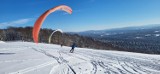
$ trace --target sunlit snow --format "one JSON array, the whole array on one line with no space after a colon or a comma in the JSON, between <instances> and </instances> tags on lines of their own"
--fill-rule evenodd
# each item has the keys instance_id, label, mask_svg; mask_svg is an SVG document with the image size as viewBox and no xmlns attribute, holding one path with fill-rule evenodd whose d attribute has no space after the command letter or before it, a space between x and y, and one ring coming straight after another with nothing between
<instances>
[{"instance_id":1,"label":"sunlit snow","mask_svg":"<svg viewBox=\"0 0 160 74\"><path fill-rule=\"evenodd\" d=\"M160 55L143 54L139 53L123 52L122 51L96 50L84 48L76 48L74 53L69 53L70 48L72 47L65 47L67 46L60 47L60 45L48 44L41 43L37 44L30 42L6 42L0 44L0 74L160 74Z\"/></svg>"}]
</instances>

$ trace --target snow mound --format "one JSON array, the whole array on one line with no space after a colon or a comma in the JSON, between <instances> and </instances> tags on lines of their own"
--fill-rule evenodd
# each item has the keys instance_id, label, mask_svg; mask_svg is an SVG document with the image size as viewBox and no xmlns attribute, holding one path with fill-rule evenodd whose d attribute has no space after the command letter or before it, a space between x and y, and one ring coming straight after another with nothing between
<instances>
[{"instance_id":1,"label":"snow mound","mask_svg":"<svg viewBox=\"0 0 160 74\"><path fill-rule=\"evenodd\" d=\"M4 41L0 41L0 43L6 43Z\"/></svg>"}]
</instances>

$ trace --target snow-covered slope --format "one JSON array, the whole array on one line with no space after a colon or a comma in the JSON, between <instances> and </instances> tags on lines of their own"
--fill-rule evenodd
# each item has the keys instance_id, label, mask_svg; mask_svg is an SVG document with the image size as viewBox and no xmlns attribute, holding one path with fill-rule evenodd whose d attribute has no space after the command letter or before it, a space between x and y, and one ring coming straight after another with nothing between
<instances>
[{"instance_id":1,"label":"snow-covered slope","mask_svg":"<svg viewBox=\"0 0 160 74\"><path fill-rule=\"evenodd\" d=\"M41 43L37 44L29 42L6 42L0 44L0 74L160 74L160 55L152 55L136 53L124 52L116 51L112 51L96 50L84 48L77 48L75 49L75 53L69 53L70 47L60 47L60 45L46 44Z\"/></svg>"}]
</instances>

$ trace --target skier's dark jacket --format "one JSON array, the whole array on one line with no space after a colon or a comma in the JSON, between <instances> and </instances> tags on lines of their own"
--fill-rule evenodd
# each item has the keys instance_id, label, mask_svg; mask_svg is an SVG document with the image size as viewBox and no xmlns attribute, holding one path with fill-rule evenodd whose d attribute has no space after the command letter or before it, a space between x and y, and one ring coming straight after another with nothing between
<instances>
[{"instance_id":1,"label":"skier's dark jacket","mask_svg":"<svg viewBox=\"0 0 160 74\"><path fill-rule=\"evenodd\" d=\"M71 46L73 50L76 46L76 45L74 42L72 46Z\"/></svg>"}]
</instances>

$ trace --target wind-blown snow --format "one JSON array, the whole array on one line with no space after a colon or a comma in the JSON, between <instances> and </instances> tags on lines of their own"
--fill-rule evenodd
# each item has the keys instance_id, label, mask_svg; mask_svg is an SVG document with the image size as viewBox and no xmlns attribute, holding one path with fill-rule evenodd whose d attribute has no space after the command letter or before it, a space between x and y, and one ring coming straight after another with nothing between
<instances>
[{"instance_id":1,"label":"wind-blown snow","mask_svg":"<svg viewBox=\"0 0 160 74\"><path fill-rule=\"evenodd\" d=\"M127 52L100 50L96 50L84 48L76 48L74 53L69 53L70 47L60 47L60 45L46 44L41 43L37 44L29 42L8 42L0 44L0 74L160 74L160 55L154 55L135 53Z\"/></svg>"}]
</instances>

